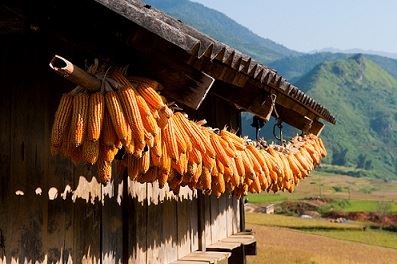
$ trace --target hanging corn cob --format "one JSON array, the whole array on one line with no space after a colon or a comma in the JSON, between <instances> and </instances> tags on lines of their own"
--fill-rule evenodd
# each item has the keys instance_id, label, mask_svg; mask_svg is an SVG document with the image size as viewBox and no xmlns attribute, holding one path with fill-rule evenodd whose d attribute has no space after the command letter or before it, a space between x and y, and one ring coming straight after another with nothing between
<instances>
[{"instance_id":1,"label":"hanging corn cob","mask_svg":"<svg viewBox=\"0 0 397 264\"><path fill-rule=\"evenodd\" d=\"M249 192L293 190L300 180L307 176L327 153L321 139L314 135L296 136L285 146L265 146L259 142L249 142L224 128L218 133L205 126L205 121L193 122L180 112L174 112L168 108L166 102L156 91L158 83L143 78L131 83L118 70L111 73L112 81L106 84L104 91L88 94L78 89L73 95L67 94L62 97L56 113L51 135L51 150L69 158L76 164L82 163L97 164L98 180L104 183L111 179L112 162L120 148L124 148L129 177L140 182L149 182L158 181L160 188L167 184L176 195L182 186L203 190L207 194L212 193L218 197L226 191L240 197Z\"/></svg>"},{"instance_id":2,"label":"hanging corn cob","mask_svg":"<svg viewBox=\"0 0 397 264\"><path fill-rule=\"evenodd\" d=\"M55 114L55 118L52 129L51 138L51 147L56 151L52 154L56 154L61 146L64 139L67 135L68 130L67 129L70 123L71 116L72 112L73 96L70 94L64 94L61 98L58 108Z\"/></svg>"},{"instance_id":3,"label":"hanging corn cob","mask_svg":"<svg viewBox=\"0 0 397 264\"><path fill-rule=\"evenodd\" d=\"M73 110L71 124L70 131L72 131L71 137L70 139L72 143L73 144L77 147L81 145L83 141L85 133L87 122L87 117L89 102L89 97L87 94L83 93L79 93L73 96Z\"/></svg>"}]
</instances>

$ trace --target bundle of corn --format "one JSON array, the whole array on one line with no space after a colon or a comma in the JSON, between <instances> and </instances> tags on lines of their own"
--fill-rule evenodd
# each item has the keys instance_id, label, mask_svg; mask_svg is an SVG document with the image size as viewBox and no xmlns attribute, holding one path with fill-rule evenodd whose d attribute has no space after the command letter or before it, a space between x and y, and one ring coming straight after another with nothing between
<instances>
[{"instance_id":1,"label":"bundle of corn","mask_svg":"<svg viewBox=\"0 0 397 264\"><path fill-rule=\"evenodd\" d=\"M143 78L135 79L131 82L117 69L110 74L102 91L89 94L85 91L79 88L63 96L55 116L51 141L52 152L69 158L76 164L80 163L97 164L98 178L101 182L108 182L111 178L111 166L115 156L122 147L125 152L123 163L128 169L129 177L142 183L158 181L161 188L167 183L174 193L178 193L181 186L188 186L192 189L199 189L208 194L213 193L218 196L227 191L239 197L249 192L293 190L300 180L308 174L326 153L320 138L313 135L306 135L302 137L296 137L284 147L272 145L268 146L242 138L224 128L220 131L203 126L205 122L196 122L189 120L187 116L178 111L174 113L156 90L159 86L157 82Z\"/></svg>"}]
</instances>

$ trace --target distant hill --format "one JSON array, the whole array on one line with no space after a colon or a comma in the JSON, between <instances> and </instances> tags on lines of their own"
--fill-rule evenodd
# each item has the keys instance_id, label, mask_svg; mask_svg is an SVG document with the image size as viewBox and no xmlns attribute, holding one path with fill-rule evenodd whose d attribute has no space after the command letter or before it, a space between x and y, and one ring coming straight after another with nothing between
<instances>
[{"instance_id":1,"label":"distant hill","mask_svg":"<svg viewBox=\"0 0 397 264\"><path fill-rule=\"evenodd\" d=\"M282 75L287 79L293 83L297 81L304 75L314 69L317 65L322 63L326 61L329 61L346 58L353 56L353 54L339 53L322 52L320 53L305 54L298 56L290 57L286 57L269 63L269 66L275 69ZM365 54L365 56L375 62L393 76L397 79L397 59L393 59L385 57L375 55L371 55Z\"/></svg>"},{"instance_id":2,"label":"distant hill","mask_svg":"<svg viewBox=\"0 0 397 264\"><path fill-rule=\"evenodd\" d=\"M212 37L233 47L251 56L255 59L263 63L267 63L289 56L295 56L301 53L289 49L271 40L258 36L247 28L239 24L222 13L204 6L204 5L186 0L146 0L145 2L165 12L170 15L179 19L183 22L207 34Z\"/></svg>"},{"instance_id":3,"label":"distant hill","mask_svg":"<svg viewBox=\"0 0 397 264\"><path fill-rule=\"evenodd\" d=\"M371 50L355 49L347 49L345 50L333 48L326 48L322 49L311 52L309 53L321 53L325 52L336 53L357 54L359 53L362 54L366 54L375 55L383 57L389 57L387 58L397 59L397 53L386 52L380 51Z\"/></svg>"},{"instance_id":4,"label":"distant hill","mask_svg":"<svg viewBox=\"0 0 397 264\"><path fill-rule=\"evenodd\" d=\"M322 62L297 82L298 86L304 88L308 94L326 106L337 117L337 125L327 127L322 134L330 152L329 162L339 165L350 165L365 169L370 173L382 178L388 178L397 176L397 80L385 70L366 56L359 55L335 61Z\"/></svg>"}]
</instances>

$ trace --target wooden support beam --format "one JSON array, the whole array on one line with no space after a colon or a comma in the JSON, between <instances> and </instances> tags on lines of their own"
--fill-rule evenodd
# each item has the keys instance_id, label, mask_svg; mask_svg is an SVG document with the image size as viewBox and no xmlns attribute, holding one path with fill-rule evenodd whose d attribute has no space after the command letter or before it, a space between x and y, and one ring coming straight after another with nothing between
<instances>
[{"instance_id":1,"label":"wooden support beam","mask_svg":"<svg viewBox=\"0 0 397 264\"><path fill-rule=\"evenodd\" d=\"M274 117L274 112L272 112L270 94L261 89L253 87L239 88L240 87L231 86L225 83L217 81L211 91L212 92L219 97L234 104L239 107L260 117L268 121L271 113ZM313 122L310 116L310 112L306 110L303 114L292 107L287 107L279 103L279 98L276 99L276 109L282 121L292 126L304 131L309 131ZM292 106L298 105L296 103L292 103ZM282 99L281 102L285 102Z\"/></svg>"},{"instance_id":2,"label":"wooden support beam","mask_svg":"<svg viewBox=\"0 0 397 264\"><path fill-rule=\"evenodd\" d=\"M318 136L320 135L325 125L317 120L314 120L309 131L309 132L314 134Z\"/></svg>"},{"instance_id":3,"label":"wooden support beam","mask_svg":"<svg viewBox=\"0 0 397 264\"><path fill-rule=\"evenodd\" d=\"M290 109L284 107L280 105L276 105L277 112L282 121L296 128L306 132L309 131L313 122L311 119L305 116L302 116L298 113ZM273 115L274 117L274 112Z\"/></svg>"},{"instance_id":4,"label":"wooden support beam","mask_svg":"<svg viewBox=\"0 0 397 264\"><path fill-rule=\"evenodd\" d=\"M101 87L101 82L99 79L83 70L69 61L59 55L55 55L52 59L49 65L51 69L60 75L74 83L91 91L98 91Z\"/></svg>"},{"instance_id":5,"label":"wooden support beam","mask_svg":"<svg viewBox=\"0 0 397 264\"><path fill-rule=\"evenodd\" d=\"M228 85L222 82L217 81L211 91L216 95L227 101L236 105L240 108L242 108L266 120L270 119L269 118L269 113L271 113L271 101L267 93L260 89L244 89L237 87Z\"/></svg>"}]
</instances>

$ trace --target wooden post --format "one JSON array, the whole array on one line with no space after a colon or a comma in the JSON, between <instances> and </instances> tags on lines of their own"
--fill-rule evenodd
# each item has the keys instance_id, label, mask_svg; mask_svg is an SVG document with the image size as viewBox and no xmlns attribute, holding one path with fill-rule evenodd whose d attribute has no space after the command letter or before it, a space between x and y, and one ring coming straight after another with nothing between
<instances>
[{"instance_id":1,"label":"wooden post","mask_svg":"<svg viewBox=\"0 0 397 264\"><path fill-rule=\"evenodd\" d=\"M50 68L60 75L76 84L81 86L91 91L98 91L101 87L101 81L94 76L90 74L83 70L64 58L56 54L52 59L49 64Z\"/></svg>"}]
</instances>

